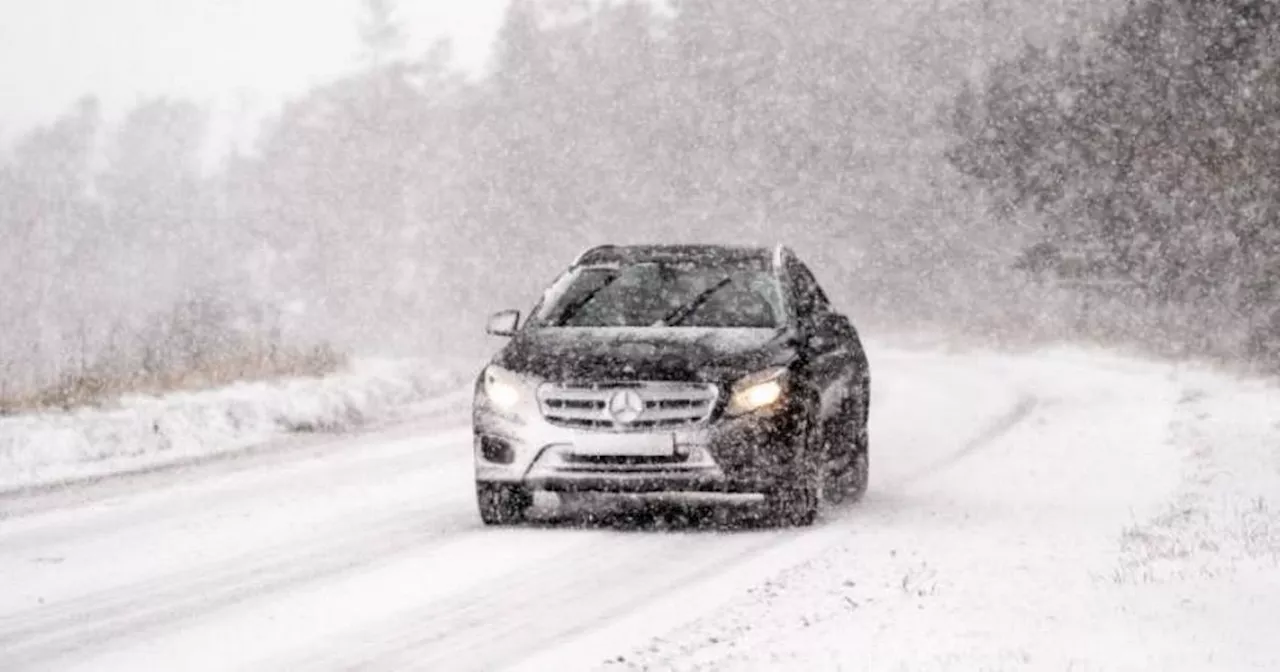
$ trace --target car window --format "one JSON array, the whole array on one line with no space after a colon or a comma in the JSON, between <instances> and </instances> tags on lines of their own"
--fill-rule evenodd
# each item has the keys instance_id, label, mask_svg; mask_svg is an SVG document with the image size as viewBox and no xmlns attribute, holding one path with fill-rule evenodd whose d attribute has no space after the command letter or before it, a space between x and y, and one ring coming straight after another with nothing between
<instances>
[{"instance_id":1,"label":"car window","mask_svg":"<svg viewBox=\"0 0 1280 672\"><path fill-rule=\"evenodd\" d=\"M781 323L781 304L776 282L772 276L755 272L733 274L729 283L708 296L705 301L681 323L687 326L711 327L720 326L771 328Z\"/></svg>"},{"instance_id":2,"label":"car window","mask_svg":"<svg viewBox=\"0 0 1280 672\"><path fill-rule=\"evenodd\" d=\"M550 289L533 320L535 326L568 327L653 327L676 315L678 324L672 326L739 328L775 328L782 322L782 298L777 279L765 269L745 265L729 267L648 263L614 267L589 267L570 273Z\"/></svg>"}]
</instances>

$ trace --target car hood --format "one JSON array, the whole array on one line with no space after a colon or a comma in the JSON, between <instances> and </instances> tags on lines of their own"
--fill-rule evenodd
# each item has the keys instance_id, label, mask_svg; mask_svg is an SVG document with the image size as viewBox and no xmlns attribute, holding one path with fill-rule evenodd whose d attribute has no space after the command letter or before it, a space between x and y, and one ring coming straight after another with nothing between
<instances>
[{"instance_id":1,"label":"car hood","mask_svg":"<svg viewBox=\"0 0 1280 672\"><path fill-rule=\"evenodd\" d=\"M789 360L792 352L786 332L774 329L688 328L542 328L519 333L495 358L494 363L513 371L551 381L590 380L628 381L640 380L724 382Z\"/></svg>"}]
</instances>

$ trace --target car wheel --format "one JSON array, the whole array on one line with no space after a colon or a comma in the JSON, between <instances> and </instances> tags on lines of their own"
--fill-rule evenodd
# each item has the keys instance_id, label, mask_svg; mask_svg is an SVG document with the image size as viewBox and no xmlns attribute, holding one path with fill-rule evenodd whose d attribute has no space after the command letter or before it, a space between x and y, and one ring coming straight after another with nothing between
<instances>
[{"instance_id":1,"label":"car wheel","mask_svg":"<svg viewBox=\"0 0 1280 672\"><path fill-rule=\"evenodd\" d=\"M865 406L856 400L850 398L845 403L841 412L832 422L825 439L825 454L828 464L825 493L828 502L838 505L851 498L855 500L860 496L858 479L860 474L859 460L867 453L867 437L864 410Z\"/></svg>"},{"instance_id":2,"label":"car wheel","mask_svg":"<svg viewBox=\"0 0 1280 672\"><path fill-rule=\"evenodd\" d=\"M855 445L858 452L865 453L869 453L869 436L870 394L870 384L869 380L864 380L861 387L861 411L858 415L858 421Z\"/></svg>"},{"instance_id":3,"label":"car wheel","mask_svg":"<svg viewBox=\"0 0 1280 672\"><path fill-rule=\"evenodd\" d=\"M774 525L803 527L812 525L816 521L822 497L821 488L810 485L791 485L776 489L766 494L766 507L768 520Z\"/></svg>"},{"instance_id":4,"label":"car wheel","mask_svg":"<svg viewBox=\"0 0 1280 672\"><path fill-rule=\"evenodd\" d=\"M870 410L870 381L865 381L862 388L862 411L859 417L852 475L848 497L853 502L859 501L864 497L869 485L870 455L869 418Z\"/></svg>"},{"instance_id":5,"label":"car wheel","mask_svg":"<svg viewBox=\"0 0 1280 672\"><path fill-rule=\"evenodd\" d=\"M775 525L808 526L815 522L824 498L825 483L830 470L827 461L821 453L814 455L815 451L806 450L807 463L797 470L790 481L780 484L765 494L765 508L768 521ZM817 440L811 431L805 430L806 441L811 442Z\"/></svg>"},{"instance_id":6,"label":"car wheel","mask_svg":"<svg viewBox=\"0 0 1280 672\"><path fill-rule=\"evenodd\" d=\"M533 494L522 486L515 484L476 482L477 503L482 521L487 525L508 525L521 522L533 501Z\"/></svg>"},{"instance_id":7,"label":"car wheel","mask_svg":"<svg viewBox=\"0 0 1280 672\"><path fill-rule=\"evenodd\" d=\"M861 450L854 455L849 475L846 480L847 488L845 495L846 502L854 503L859 501L865 496L869 483L869 452Z\"/></svg>"}]
</instances>

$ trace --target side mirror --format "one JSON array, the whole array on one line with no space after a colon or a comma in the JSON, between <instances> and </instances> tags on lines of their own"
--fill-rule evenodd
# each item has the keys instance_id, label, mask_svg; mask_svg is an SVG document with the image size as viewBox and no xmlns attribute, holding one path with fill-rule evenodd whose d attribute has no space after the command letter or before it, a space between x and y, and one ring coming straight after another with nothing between
<instances>
[{"instance_id":1,"label":"side mirror","mask_svg":"<svg viewBox=\"0 0 1280 672\"><path fill-rule=\"evenodd\" d=\"M492 314L487 323L486 332L491 335L507 337L513 336L516 334L520 318L520 311L516 310L505 310Z\"/></svg>"}]
</instances>

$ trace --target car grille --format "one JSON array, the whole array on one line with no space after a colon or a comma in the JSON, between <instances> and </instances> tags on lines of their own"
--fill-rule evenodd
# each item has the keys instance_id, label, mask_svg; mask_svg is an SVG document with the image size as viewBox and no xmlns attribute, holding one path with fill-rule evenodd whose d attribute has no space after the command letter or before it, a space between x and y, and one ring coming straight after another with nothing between
<instances>
[{"instance_id":1,"label":"car grille","mask_svg":"<svg viewBox=\"0 0 1280 672\"><path fill-rule=\"evenodd\" d=\"M705 422L713 410L719 392L715 385L697 383L644 382L640 383L556 383L543 385L539 391L539 404L544 417L548 422L557 426L604 431L649 431L687 427Z\"/></svg>"}]
</instances>

